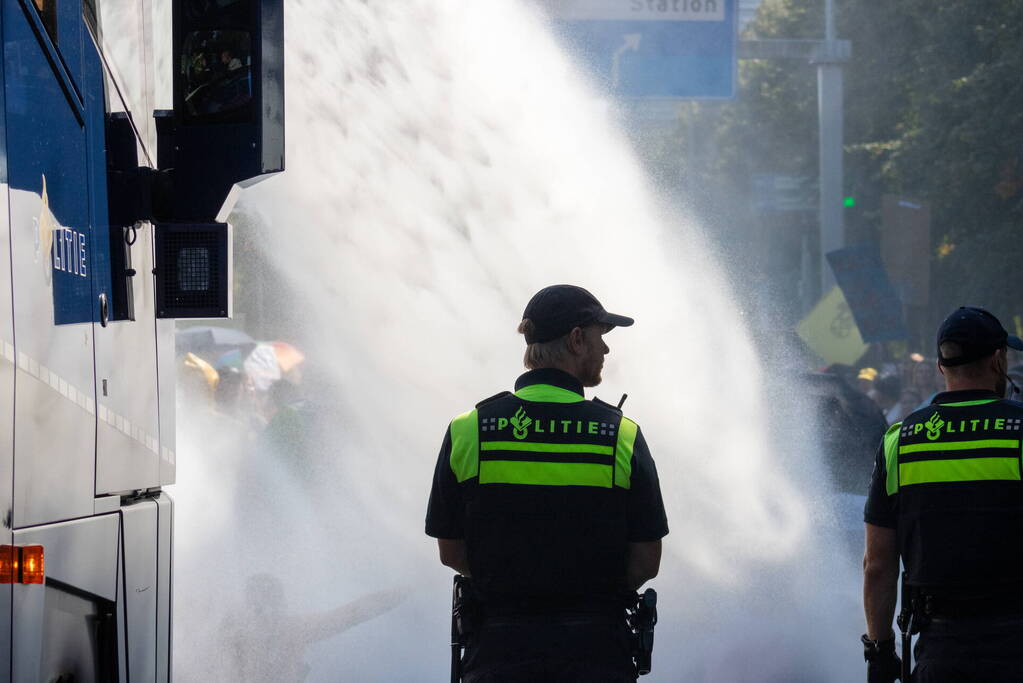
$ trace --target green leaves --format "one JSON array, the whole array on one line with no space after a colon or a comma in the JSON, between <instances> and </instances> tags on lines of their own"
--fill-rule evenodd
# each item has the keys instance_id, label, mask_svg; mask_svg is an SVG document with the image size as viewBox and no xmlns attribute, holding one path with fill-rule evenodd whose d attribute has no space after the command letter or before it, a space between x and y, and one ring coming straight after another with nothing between
<instances>
[{"instance_id":1,"label":"green leaves","mask_svg":"<svg viewBox=\"0 0 1023 683\"><path fill-rule=\"evenodd\" d=\"M1013 0L902 0L890 3L868 3L845 0L836 3L838 36L853 41L853 58L845 67L845 194L857 197L856 216L847 216L847 242L854 243L880 238L880 196L891 193L931 203L932 307L919 325L928 334L948 310L967 302L987 306L1004 316L1023 312L1019 294L1023 287L1023 40L1023 3ZM740 63L740 91L735 101L725 104L700 104L685 111L679 128L685 152L679 156L685 194L694 197L724 241L742 241L732 224L772 228L750 198L752 176L759 173L817 177L817 108L815 68L797 61L746 60ZM820 39L823 35L822 0L765 0L745 38ZM690 138L712 141L713 155L690 154ZM717 195L702 190L720 187Z\"/></svg>"}]
</instances>

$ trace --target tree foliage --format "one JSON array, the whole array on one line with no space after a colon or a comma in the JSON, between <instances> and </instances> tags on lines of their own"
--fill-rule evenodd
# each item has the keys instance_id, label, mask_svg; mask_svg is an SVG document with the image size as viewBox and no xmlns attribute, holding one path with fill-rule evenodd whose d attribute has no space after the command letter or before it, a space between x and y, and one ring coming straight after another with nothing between
<instances>
[{"instance_id":1,"label":"tree foliage","mask_svg":"<svg viewBox=\"0 0 1023 683\"><path fill-rule=\"evenodd\" d=\"M932 206L931 250L919 257L931 259L931 303L922 326L931 330L950 309L962 304L986 305L1005 319L1022 312L1023 258L1023 85L1023 3L1013 0L902 0L890 4L836 0L838 36L853 42L853 57L845 69L845 191L857 197L857 210L847 213L847 240L853 243L880 239L880 197L887 193L927 200ZM736 201L736 197L751 197L751 177L760 172L816 178L818 165L816 79L812 65L789 61L748 60L740 63L740 89L736 100L725 105L701 104L680 125L682 131L702 117L701 135L713 138L713 155L681 155L687 194L700 187L720 188L717 192L697 192L707 214L718 218L724 241L745 239L735 226L753 226L746 233L765 227L752 201ZM823 0L766 0L747 31L746 38L820 38L823 34Z\"/></svg>"}]
</instances>

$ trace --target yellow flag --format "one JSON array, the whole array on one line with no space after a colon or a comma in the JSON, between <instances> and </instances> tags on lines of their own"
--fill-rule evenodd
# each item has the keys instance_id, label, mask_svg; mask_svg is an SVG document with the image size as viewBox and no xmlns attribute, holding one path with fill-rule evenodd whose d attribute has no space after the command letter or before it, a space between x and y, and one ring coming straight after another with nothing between
<instances>
[{"instance_id":1,"label":"yellow flag","mask_svg":"<svg viewBox=\"0 0 1023 683\"><path fill-rule=\"evenodd\" d=\"M839 363L852 365L856 363L868 349L868 345L863 341L851 311L840 288L835 285L817 304L813 309L796 327L796 332L803 341L828 364Z\"/></svg>"}]
</instances>

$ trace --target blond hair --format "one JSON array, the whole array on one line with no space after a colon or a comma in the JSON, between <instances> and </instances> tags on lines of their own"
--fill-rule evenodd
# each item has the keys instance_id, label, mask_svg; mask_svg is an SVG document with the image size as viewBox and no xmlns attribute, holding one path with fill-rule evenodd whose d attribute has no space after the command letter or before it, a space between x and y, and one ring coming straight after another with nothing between
<instances>
[{"instance_id":1,"label":"blond hair","mask_svg":"<svg viewBox=\"0 0 1023 683\"><path fill-rule=\"evenodd\" d=\"M537 342L528 344L523 357L524 366L530 370L553 367L557 367L567 357L567 341L568 335L564 335L556 339L545 342ZM529 319L523 319L518 327L518 333L525 335L531 334L534 329L534 323Z\"/></svg>"}]
</instances>

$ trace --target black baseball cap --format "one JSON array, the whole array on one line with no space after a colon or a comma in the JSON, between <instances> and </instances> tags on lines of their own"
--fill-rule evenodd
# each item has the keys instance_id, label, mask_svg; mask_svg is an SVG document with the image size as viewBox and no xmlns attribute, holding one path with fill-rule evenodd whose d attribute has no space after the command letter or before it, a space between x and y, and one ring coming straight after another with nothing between
<instances>
[{"instance_id":1,"label":"black baseball cap","mask_svg":"<svg viewBox=\"0 0 1023 683\"><path fill-rule=\"evenodd\" d=\"M1009 335L1000 322L993 314L979 307L960 307L946 318L939 328L937 338L939 364L952 367L966 364L988 356L997 350L1007 346L1017 350L1023 350L1023 340L1014 335ZM941 355L940 347L943 342L954 342L962 348L962 354L952 358L946 358Z\"/></svg>"},{"instance_id":2,"label":"black baseball cap","mask_svg":"<svg viewBox=\"0 0 1023 683\"><path fill-rule=\"evenodd\" d=\"M561 284L546 287L535 294L528 303L522 317L532 322L532 328L526 335L527 344L548 342L567 334L574 328L594 324L605 324L611 326L631 326L635 321L631 318L607 312L596 298L587 290L579 286Z\"/></svg>"}]
</instances>

